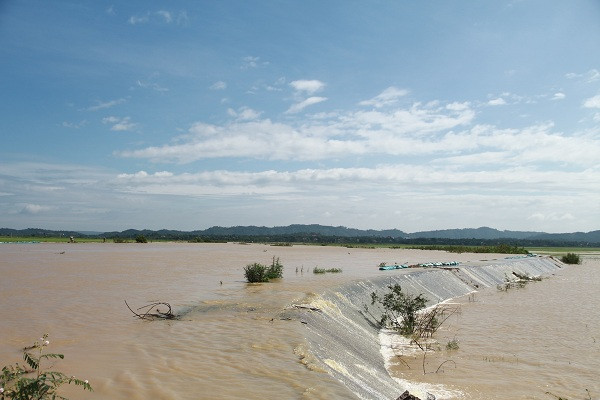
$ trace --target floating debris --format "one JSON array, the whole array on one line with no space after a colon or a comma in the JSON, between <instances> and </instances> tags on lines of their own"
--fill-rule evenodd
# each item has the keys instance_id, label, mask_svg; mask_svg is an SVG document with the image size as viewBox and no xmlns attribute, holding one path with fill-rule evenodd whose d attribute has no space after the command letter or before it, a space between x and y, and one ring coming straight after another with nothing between
<instances>
[{"instance_id":1,"label":"floating debris","mask_svg":"<svg viewBox=\"0 0 600 400\"><path fill-rule=\"evenodd\" d=\"M178 319L178 317L172 313L172 309L170 304L165 302L157 302L153 303L137 308L137 311L142 311L142 313L139 313L133 310L129 305L125 299L124 301L127 307L137 318L146 320L165 319L171 320L174 319ZM159 306L167 306L167 311L163 312L158 309Z\"/></svg>"}]
</instances>

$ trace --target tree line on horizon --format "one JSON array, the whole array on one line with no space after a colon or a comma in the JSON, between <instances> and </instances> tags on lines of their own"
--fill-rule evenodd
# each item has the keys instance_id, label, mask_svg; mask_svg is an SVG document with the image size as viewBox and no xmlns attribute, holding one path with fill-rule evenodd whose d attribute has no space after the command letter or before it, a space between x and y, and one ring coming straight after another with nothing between
<instances>
[{"instance_id":1,"label":"tree line on horizon","mask_svg":"<svg viewBox=\"0 0 600 400\"><path fill-rule=\"evenodd\" d=\"M454 245L485 246L505 244L513 246L542 247L596 247L600 245L600 231L551 234L540 232L502 231L485 227L473 229L451 229L435 231L419 232L409 234L396 229L388 230L361 230L352 228L317 225L290 225L283 227L262 227L250 226L228 227L212 227L205 230L188 231L168 230L143 230L131 229L120 231L97 233L83 233L75 231L61 231L31 228L18 230L7 228L0 228L0 236L31 237L66 237L120 239L133 240L141 236L152 241L226 242L231 241L291 243L340 244L374 245L378 244L393 245Z\"/></svg>"}]
</instances>

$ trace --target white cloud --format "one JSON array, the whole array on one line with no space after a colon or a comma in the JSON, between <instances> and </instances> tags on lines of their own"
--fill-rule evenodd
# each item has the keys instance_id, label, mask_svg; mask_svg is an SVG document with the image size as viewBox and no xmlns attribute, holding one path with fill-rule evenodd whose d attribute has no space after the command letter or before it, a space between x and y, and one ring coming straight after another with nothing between
<instances>
[{"instance_id":1,"label":"white cloud","mask_svg":"<svg viewBox=\"0 0 600 400\"><path fill-rule=\"evenodd\" d=\"M468 110L470 107L470 103L468 102L464 102L462 103L458 102L454 102L447 105L446 104L446 109L454 111L461 111Z\"/></svg>"},{"instance_id":2,"label":"white cloud","mask_svg":"<svg viewBox=\"0 0 600 400\"><path fill-rule=\"evenodd\" d=\"M145 14L147 15L137 16L131 16L128 21L130 23L128 24L134 25L143 24L149 22L150 16L149 18L149 14Z\"/></svg>"},{"instance_id":3,"label":"white cloud","mask_svg":"<svg viewBox=\"0 0 600 400\"><path fill-rule=\"evenodd\" d=\"M316 104L327 100L327 98L323 97L314 96L306 99L298 103L292 105L286 112L286 113L290 114L297 113L301 111L308 106Z\"/></svg>"},{"instance_id":4,"label":"white cloud","mask_svg":"<svg viewBox=\"0 0 600 400\"><path fill-rule=\"evenodd\" d=\"M566 96L565 94L561 92L556 92L551 99L552 100L561 100L565 98Z\"/></svg>"},{"instance_id":5,"label":"white cloud","mask_svg":"<svg viewBox=\"0 0 600 400\"><path fill-rule=\"evenodd\" d=\"M290 82L290 86L292 86L296 91L301 92L307 93L309 95L313 94L320 91L325 87L325 83L318 80L297 80Z\"/></svg>"},{"instance_id":6,"label":"white cloud","mask_svg":"<svg viewBox=\"0 0 600 400\"><path fill-rule=\"evenodd\" d=\"M262 66L266 66L270 63L267 61L260 62L260 57L251 56L247 56L242 59L242 64L241 69L252 69L257 68Z\"/></svg>"},{"instance_id":7,"label":"white cloud","mask_svg":"<svg viewBox=\"0 0 600 400\"><path fill-rule=\"evenodd\" d=\"M62 126L67 128L74 129L79 129L87 125L87 120L83 120L79 122L72 122L64 121L62 124Z\"/></svg>"},{"instance_id":8,"label":"white cloud","mask_svg":"<svg viewBox=\"0 0 600 400\"><path fill-rule=\"evenodd\" d=\"M503 105L507 104L505 100L503 98L499 97L500 98L493 99L489 101L488 102L487 104L491 106L496 106Z\"/></svg>"},{"instance_id":9,"label":"white cloud","mask_svg":"<svg viewBox=\"0 0 600 400\"><path fill-rule=\"evenodd\" d=\"M237 120L242 121L255 120L259 118L262 113L247 107L242 107L236 111L236 110L229 108L227 111L228 115L232 116Z\"/></svg>"},{"instance_id":10,"label":"white cloud","mask_svg":"<svg viewBox=\"0 0 600 400\"><path fill-rule=\"evenodd\" d=\"M600 71L596 69L591 69L593 70L588 71L587 75L587 79L588 83L595 82L599 80L600 80Z\"/></svg>"},{"instance_id":11,"label":"white cloud","mask_svg":"<svg viewBox=\"0 0 600 400\"><path fill-rule=\"evenodd\" d=\"M179 137L174 144L115 153L123 157L147 158L157 162L174 162L187 163L202 159L225 157L246 157L262 159L295 160L317 160L366 154L412 155L433 153L437 151L458 151L464 147L477 148L477 141L470 137L465 137L446 131L469 124L475 115L469 107L458 111L448 110L444 107L429 109L414 105L410 108L386 112L366 111L344 114L330 114L296 127L290 124L274 123L269 120L240 121L222 126L202 123L194 124L186 135ZM234 117L242 116L257 117L256 113L248 109L244 115L244 109L236 111L232 109L228 113Z\"/></svg>"},{"instance_id":12,"label":"white cloud","mask_svg":"<svg viewBox=\"0 0 600 400\"><path fill-rule=\"evenodd\" d=\"M130 131L134 130L138 127L138 123L132 123L130 117L121 117L109 116L102 119L102 124L112 124L111 131Z\"/></svg>"},{"instance_id":13,"label":"white cloud","mask_svg":"<svg viewBox=\"0 0 600 400\"><path fill-rule=\"evenodd\" d=\"M365 106L372 106L376 108L379 108L396 103L400 97L406 96L408 93L408 91L404 89L400 89L392 86L393 87L389 87L379 94L373 98L368 100L361 101L359 104Z\"/></svg>"},{"instance_id":14,"label":"white cloud","mask_svg":"<svg viewBox=\"0 0 600 400\"><path fill-rule=\"evenodd\" d=\"M469 214L469 224L473 227L485 225L501 228L559 231L593 230L600 215L597 205L600 177L600 168L541 169L534 165L479 166L472 170L467 166L428 162L429 158L401 157L398 162L367 167L323 167L276 171L267 167L259 171L213 170L199 170L191 167L184 173L165 170L124 173L117 171L97 170L86 166L33 163L0 163L1 176L12 176L11 180L0 179L3 191L12 195L4 197L0 217L9 227L54 220L53 226L71 230L73 226L107 230L126 229L135 226L159 229L169 225L180 229L197 229L197 220L202 219L204 226L219 225L284 225L294 221L318 221L328 211L333 225L348 225L347 215L353 215L352 226L368 228L396 227L407 231L462 226L463 216ZM495 134L492 127L474 132L472 137ZM227 219L215 216L215 207L227 210ZM222 131L212 131L207 136L218 137ZM211 129L207 126L196 129Z\"/></svg>"},{"instance_id":15,"label":"white cloud","mask_svg":"<svg viewBox=\"0 0 600 400\"><path fill-rule=\"evenodd\" d=\"M224 90L228 87L227 86L226 82L222 81L218 81L214 83L210 86L211 91L212 90Z\"/></svg>"},{"instance_id":16,"label":"white cloud","mask_svg":"<svg viewBox=\"0 0 600 400\"><path fill-rule=\"evenodd\" d=\"M530 165L545 169L552 165L566 165L590 168L597 164L597 156L600 152L600 144L593 133L567 135L553 131L553 124L534 125L520 129L499 129L490 125L476 125L469 127L475 115L471 108L450 106L462 110L454 111L442 105L432 109L417 105L407 109L392 110L388 112L364 111L338 115L332 114L304 122L298 126L258 119L258 113L250 109L229 110L230 115L236 118L236 122L221 126L202 123L194 124L186 135L180 137L172 144L118 152L114 154L122 157L145 158L155 162L169 162L188 163L205 159L231 157L256 159L305 161L310 160L353 159L357 156L425 157L428 161L451 167L486 165L494 167Z\"/></svg>"},{"instance_id":17,"label":"white cloud","mask_svg":"<svg viewBox=\"0 0 600 400\"><path fill-rule=\"evenodd\" d=\"M156 12L157 15L163 18L166 23L170 23L174 20L173 19L171 12L163 10L160 10Z\"/></svg>"},{"instance_id":18,"label":"white cloud","mask_svg":"<svg viewBox=\"0 0 600 400\"><path fill-rule=\"evenodd\" d=\"M176 13L166 10L160 10L153 12L148 12L141 14L132 16L128 19L128 23L132 25L137 25L150 23L159 24L172 24L173 22L177 25L183 26L187 25L189 19L186 11L180 11Z\"/></svg>"},{"instance_id":19,"label":"white cloud","mask_svg":"<svg viewBox=\"0 0 600 400\"><path fill-rule=\"evenodd\" d=\"M583 107L588 108L600 108L600 95L596 95L596 96L586 99L583 103Z\"/></svg>"},{"instance_id":20,"label":"white cloud","mask_svg":"<svg viewBox=\"0 0 600 400\"><path fill-rule=\"evenodd\" d=\"M584 80L588 83L592 83L597 81L600 80L600 71L597 69L592 69L584 73L568 73L564 76L568 79L580 79Z\"/></svg>"},{"instance_id":21,"label":"white cloud","mask_svg":"<svg viewBox=\"0 0 600 400\"><path fill-rule=\"evenodd\" d=\"M122 174L118 175L119 184L131 191L147 193L191 196L216 194L241 195L250 192L257 194L308 193L353 192L363 192L366 187L379 191L400 192L407 189L394 190L390 188L408 188L412 190L431 193L442 184L447 192L453 188L472 191L476 193L498 193L505 191L529 193L563 193L565 187L585 193L593 194L593 189L587 185L595 185L594 179L599 179L600 173L584 176L577 172L538 171L527 168L511 167L493 171L464 171L448 169L442 166L426 165L395 164L366 168L301 169L294 171L280 171L268 170L253 172L217 170L192 173L175 174L165 171L153 174L142 171L132 174ZM565 220L570 218L569 214L551 214L543 216L547 220Z\"/></svg>"},{"instance_id":22,"label":"white cloud","mask_svg":"<svg viewBox=\"0 0 600 400\"><path fill-rule=\"evenodd\" d=\"M169 89L161 86L157 83L141 81L142 80L137 80L136 82L137 86L143 88L147 88L160 92L165 92L169 91Z\"/></svg>"},{"instance_id":23,"label":"white cloud","mask_svg":"<svg viewBox=\"0 0 600 400\"><path fill-rule=\"evenodd\" d=\"M122 104L126 102L126 98L121 98L119 99L113 100L105 102L102 102L98 101L96 105L88 107L86 110L89 111L96 111L113 107L117 105Z\"/></svg>"},{"instance_id":24,"label":"white cloud","mask_svg":"<svg viewBox=\"0 0 600 400\"><path fill-rule=\"evenodd\" d=\"M19 213L24 214L36 214L51 210L53 208L52 207L35 204L25 204Z\"/></svg>"},{"instance_id":25,"label":"white cloud","mask_svg":"<svg viewBox=\"0 0 600 400\"><path fill-rule=\"evenodd\" d=\"M573 220L576 218L570 213L565 213L563 214L552 212L547 214L539 213L535 213L529 216L528 219L532 220L545 221L564 221Z\"/></svg>"}]
</instances>

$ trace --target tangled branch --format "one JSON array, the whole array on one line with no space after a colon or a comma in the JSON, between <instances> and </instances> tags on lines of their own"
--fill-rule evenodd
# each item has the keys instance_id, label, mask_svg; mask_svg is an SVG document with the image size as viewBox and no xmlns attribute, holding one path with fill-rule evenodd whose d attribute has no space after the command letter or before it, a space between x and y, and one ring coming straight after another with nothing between
<instances>
[{"instance_id":1,"label":"tangled branch","mask_svg":"<svg viewBox=\"0 0 600 400\"><path fill-rule=\"evenodd\" d=\"M146 320L165 319L169 320L179 318L174 314L172 313L172 309L170 304L165 302L156 302L137 308L135 312L129 305L125 299L124 301L127 307L137 318ZM161 306L167 306L167 312L162 312L158 307Z\"/></svg>"}]
</instances>

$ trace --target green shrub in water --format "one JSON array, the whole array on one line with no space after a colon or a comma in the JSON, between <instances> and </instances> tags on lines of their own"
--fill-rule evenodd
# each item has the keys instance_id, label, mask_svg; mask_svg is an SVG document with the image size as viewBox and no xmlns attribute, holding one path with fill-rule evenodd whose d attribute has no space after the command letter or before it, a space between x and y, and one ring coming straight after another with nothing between
<instances>
[{"instance_id":1,"label":"green shrub in water","mask_svg":"<svg viewBox=\"0 0 600 400\"><path fill-rule=\"evenodd\" d=\"M313 269L313 273L316 274L335 273L341 273L342 271L342 269L338 268L331 268L327 269L323 268L315 267Z\"/></svg>"},{"instance_id":2,"label":"green shrub in water","mask_svg":"<svg viewBox=\"0 0 600 400\"><path fill-rule=\"evenodd\" d=\"M562 257L561 260L563 263L570 264L580 264L580 256L574 253L568 253Z\"/></svg>"},{"instance_id":3,"label":"green shrub in water","mask_svg":"<svg viewBox=\"0 0 600 400\"><path fill-rule=\"evenodd\" d=\"M247 265L244 270L245 277L249 283L267 282L272 279L282 278L283 274L283 266L280 262L278 258L273 257L272 264L268 267L264 265L259 263L255 263Z\"/></svg>"}]
</instances>

